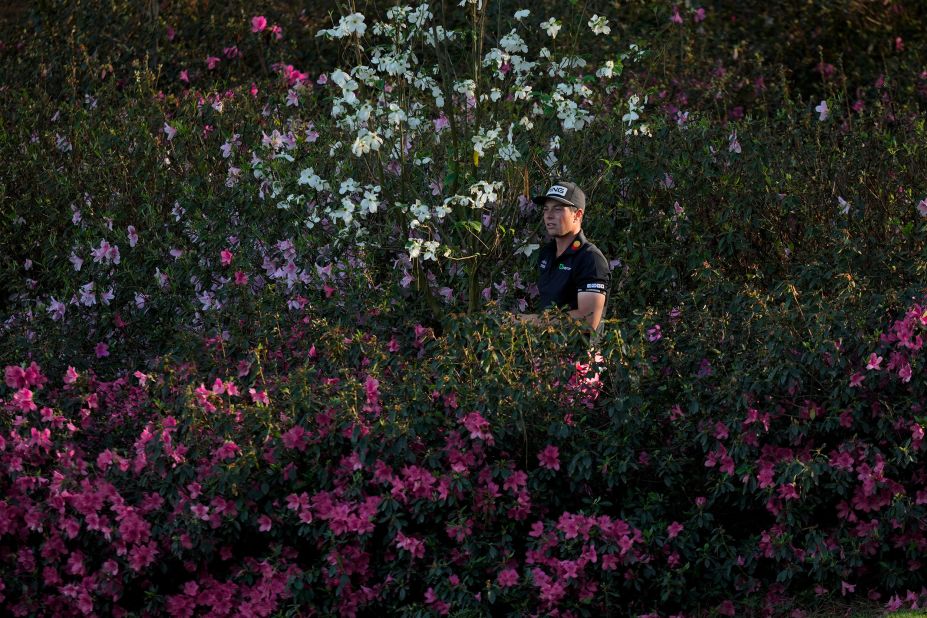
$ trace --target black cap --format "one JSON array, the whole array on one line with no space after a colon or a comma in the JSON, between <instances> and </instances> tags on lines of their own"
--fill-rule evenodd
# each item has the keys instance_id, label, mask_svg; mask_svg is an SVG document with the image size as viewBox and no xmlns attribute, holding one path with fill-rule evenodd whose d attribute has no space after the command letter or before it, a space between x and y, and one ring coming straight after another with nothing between
<instances>
[{"instance_id":1,"label":"black cap","mask_svg":"<svg viewBox=\"0 0 927 618\"><path fill-rule=\"evenodd\" d=\"M544 195L533 197L532 201L537 204L542 205L548 200L554 200L585 211L586 203L586 198L584 192L575 183L563 181L558 181L551 185Z\"/></svg>"}]
</instances>

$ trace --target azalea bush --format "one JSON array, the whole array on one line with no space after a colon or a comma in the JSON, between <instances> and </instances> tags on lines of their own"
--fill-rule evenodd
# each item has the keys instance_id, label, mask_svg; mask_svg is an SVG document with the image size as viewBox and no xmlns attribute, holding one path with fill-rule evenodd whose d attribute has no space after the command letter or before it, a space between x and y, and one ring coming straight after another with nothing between
<instances>
[{"instance_id":1,"label":"azalea bush","mask_svg":"<svg viewBox=\"0 0 927 618\"><path fill-rule=\"evenodd\" d=\"M759 24L798 36L791 9L740 19L724 8L632 2L621 9L471 2L450 6L347 7L324 19L271 3L256 8L231 2L208 14L197 4L70 3L59 21L48 20L62 5L46 1L31 8L29 26L4 29L0 55L16 105L4 106L0 150L10 165L0 180L2 414L0 418L0 608L10 614L217 615L359 614L383 608L393 615L796 615L836 599L864 599L893 610L923 604L926 490L923 451L924 244L927 196L919 39L909 33L918 8L897 3L852 5L859 40L835 35L832 15L821 9L822 63L801 76L780 69L815 55L774 35L742 47L743 33ZM544 241L530 197L560 174L575 179L590 197L583 229L611 260L612 282L605 331L594 343L562 313L549 312L538 326L512 320L535 303L535 250ZM872 62L844 67L836 58L862 44L890 45L882 79ZM93 27L99 10L126 26L118 41Z\"/></svg>"},{"instance_id":2,"label":"azalea bush","mask_svg":"<svg viewBox=\"0 0 927 618\"><path fill-rule=\"evenodd\" d=\"M618 611L636 613L782 613L812 602L813 595L862 593L895 607L919 602L927 488L921 461L924 440L921 383L909 379L920 367L925 308L916 304L890 326L866 358L835 347L827 367L853 373L839 394L816 402L814 387L761 388L751 381L765 370L743 366L741 379L731 380L720 363L703 360L693 371L677 351L701 337L681 318L656 332L641 322L611 332L590 357L578 332L557 323L538 333L501 316L460 321L441 338L423 325L401 333L376 327L351 332L310 314L289 326L280 347L238 355L208 344L196 359L105 381L88 368L48 377L36 363L5 368L4 490L2 551L5 608L17 616L48 608L60 614L164 612L174 615L245 613L263 616L299 607L350 615L369 607L445 614L452 610L509 615L537 612L589 615ZM539 351L555 348L576 351L573 360Z\"/></svg>"}]
</instances>

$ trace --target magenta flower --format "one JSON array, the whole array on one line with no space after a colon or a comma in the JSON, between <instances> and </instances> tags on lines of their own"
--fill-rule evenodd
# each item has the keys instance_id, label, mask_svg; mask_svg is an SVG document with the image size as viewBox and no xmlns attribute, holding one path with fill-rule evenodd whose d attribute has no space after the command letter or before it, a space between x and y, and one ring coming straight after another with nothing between
<instances>
[{"instance_id":1,"label":"magenta flower","mask_svg":"<svg viewBox=\"0 0 927 618\"><path fill-rule=\"evenodd\" d=\"M207 65L207 70L212 70L216 68L222 59L212 56L208 56L205 61Z\"/></svg>"},{"instance_id":2,"label":"magenta flower","mask_svg":"<svg viewBox=\"0 0 927 618\"><path fill-rule=\"evenodd\" d=\"M63 381L66 384L73 384L78 378L78 373L73 366L69 366L64 376Z\"/></svg>"},{"instance_id":3,"label":"magenta flower","mask_svg":"<svg viewBox=\"0 0 927 618\"><path fill-rule=\"evenodd\" d=\"M272 522L271 518L266 515L261 515L258 520L259 526L259 531L264 532L270 531L272 527Z\"/></svg>"},{"instance_id":4,"label":"magenta flower","mask_svg":"<svg viewBox=\"0 0 927 618\"><path fill-rule=\"evenodd\" d=\"M674 521L667 528L668 538L671 539L676 538L684 528L684 526L678 522Z\"/></svg>"},{"instance_id":5,"label":"magenta flower","mask_svg":"<svg viewBox=\"0 0 927 618\"><path fill-rule=\"evenodd\" d=\"M656 342L662 338L661 328L662 327L658 324L653 327L647 330L647 338L649 342Z\"/></svg>"},{"instance_id":6,"label":"magenta flower","mask_svg":"<svg viewBox=\"0 0 927 618\"><path fill-rule=\"evenodd\" d=\"M263 16L255 16L251 18L251 31L254 33L258 33L264 30L267 26L267 19Z\"/></svg>"},{"instance_id":7,"label":"magenta flower","mask_svg":"<svg viewBox=\"0 0 927 618\"><path fill-rule=\"evenodd\" d=\"M489 422L477 412L471 412L460 421L470 433L470 438L483 440L489 444L493 444L493 438L489 430Z\"/></svg>"},{"instance_id":8,"label":"magenta flower","mask_svg":"<svg viewBox=\"0 0 927 618\"><path fill-rule=\"evenodd\" d=\"M880 365L883 359L884 358L874 353L871 353L866 367L867 370L879 370L881 369Z\"/></svg>"},{"instance_id":9,"label":"magenta flower","mask_svg":"<svg viewBox=\"0 0 927 618\"><path fill-rule=\"evenodd\" d=\"M220 253L220 258L222 266L229 266L231 263L234 257L232 253L229 249L223 249Z\"/></svg>"},{"instance_id":10,"label":"magenta flower","mask_svg":"<svg viewBox=\"0 0 927 618\"><path fill-rule=\"evenodd\" d=\"M101 358L109 356L109 352L108 345L102 342L98 342L95 347L95 353L97 358Z\"/></svg>"},{"instance_id":11,"label":"magenta flower","mask_svg":"<svg viewBox=\"0 0 927 618\"><path fill-rule=\"evenodd\" d=\"M27 388L22 388L13 395L12 404L21 411L26 412L37 410L37 405L33 402L33 392Z\"/></svg>"},{"instance_id":12,"label":"magenta flower","mask_svg":"<svg viewBox=\"0 0 927 618\"><path fill-rule=\"evenodd\" d=\"M864 380L864 374L856 372L850 377L850 387L853 388L860 386Z\"/></svg>"},{"instance_id":13,"label":"magenta flower","mask_svg":"<svg viewBox=\"0 0 927 618\"><path fill-rule=\"evenodd\" d=\"M560 466L559 455L559 451L557 447L552 445L547 445L544 450L540 452L537 456L541 467L559 472Z\"/></svg>"},{"instance_id":14,"label":"magenta flower","mask_svg":"<svg viewBox=\"0 0 927 618\"><path fill-rule=\"evenodd\" d=\"M497 576L497 584L503 588L512 587L517 585L519 577L517 571L512 568L506 568L499 572Z\"/></svg>"}]
</instances>

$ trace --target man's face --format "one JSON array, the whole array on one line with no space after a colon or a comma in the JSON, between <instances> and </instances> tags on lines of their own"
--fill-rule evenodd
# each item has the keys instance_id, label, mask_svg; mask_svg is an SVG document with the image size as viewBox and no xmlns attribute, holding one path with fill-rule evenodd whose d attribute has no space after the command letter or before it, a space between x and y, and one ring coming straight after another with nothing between
<instances>
[{"instance_id":1,"label":"man's face","mask_svg":"<svg viewBox=\"0 0 927 618\"><path fill-rule=\"evenodd\" d=\"M569 206L555 200L547 199L543 207L543 214L545 227L548 234L553 237L559 237L577 234L580 230L583 211Z\"/></svg>"}]
</instances>

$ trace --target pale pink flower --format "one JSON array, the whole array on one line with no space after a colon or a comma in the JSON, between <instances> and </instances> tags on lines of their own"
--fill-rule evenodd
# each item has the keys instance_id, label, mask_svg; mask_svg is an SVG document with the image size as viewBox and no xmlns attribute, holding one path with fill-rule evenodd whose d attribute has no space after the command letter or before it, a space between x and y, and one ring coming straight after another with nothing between
<instances>
[{"instance_id":1,"label":"pale pink flower","mask_svg":"<svg viewBox=\"0 0 927 618\"><path fill-rule=\"evenodd\" d=\"M917 205L917 210L919 214L923 217L927 217L927 198L923 198Z\"/></svg>"},{"instance_id":2,"label":"pale pink flower","mask_svg":"<svg viewBox=\"0 0 927 618\"><path fill-rule=\"evenodd\" d=\"M69 366L66 371L63 380L64 384L73 384L78 378L78 373L73 366Z\"/></svg>"},{"instance_id":3,"label":"pale pink flower","mask_svg":"<svg viewBox=\"0 0 927 618\"><path fill-rule=\"evenodd\" d=\"M170 141L176 136L177 130L171 126L166 122L165 122L163 126L163 130L167 137L168 141Z\"/></svg>"},{"instance_id":4,"label":"pale pink flower","mask_svg":"<svg viewBox=\"0 0 927 618\"><path fill-rule=\"evenodd\" d=\"M290 106L299 107L299 95L294 89L289 89L286 98L286 105Z\"/></svg>"},{"instance_id":5,"label":"pale pink flower","mask_svg":"<svg viewBox=\"0 0 927 618\"><path fill-rule=\"evenodd\" d=\"M826 100L822 100L815 108L815 110L819 115L819 121L823 121L827 119L829 115L829 109Z\"/></svg>"}]
</instances>

